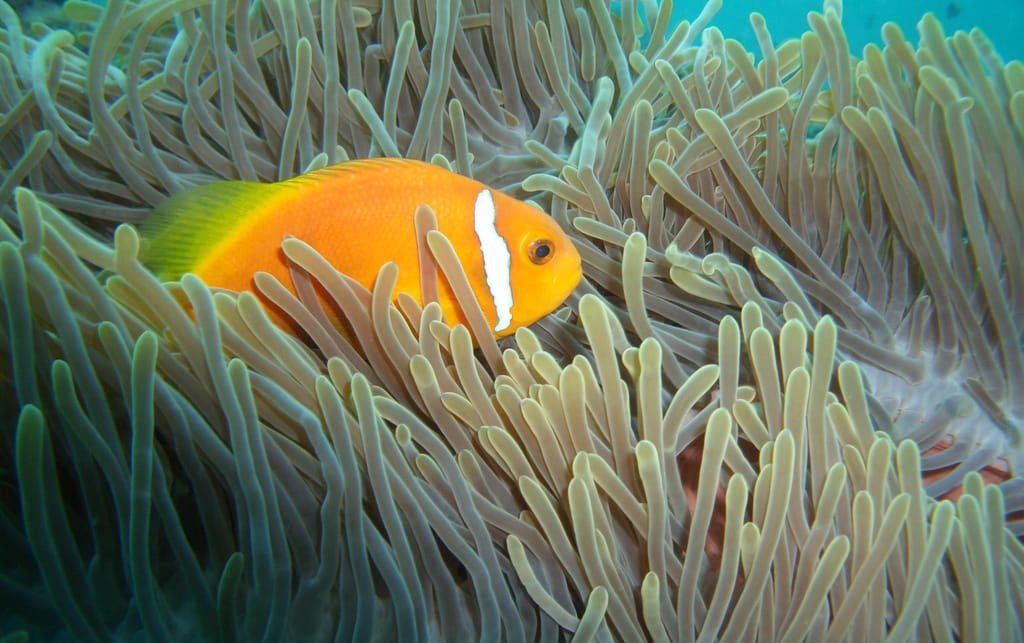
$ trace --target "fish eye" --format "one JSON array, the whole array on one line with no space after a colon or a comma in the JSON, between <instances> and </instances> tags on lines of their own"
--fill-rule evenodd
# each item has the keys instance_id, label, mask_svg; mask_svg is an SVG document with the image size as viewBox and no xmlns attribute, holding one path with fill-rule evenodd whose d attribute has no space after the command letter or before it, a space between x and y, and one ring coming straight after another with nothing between
<instances>
[{"instance_id":1,"label":"fish eye","mask_svg":"<svg viewBox=\"0 0 1024 643\"><path fill-rule=\"evenodd\" d=\"M552 241L545 239L540 239L532 242L528 249L528 254L530 261L536 265L542 265L548 262L552 257L554 253L554 245Z\"/></svg>"}]
</instances>

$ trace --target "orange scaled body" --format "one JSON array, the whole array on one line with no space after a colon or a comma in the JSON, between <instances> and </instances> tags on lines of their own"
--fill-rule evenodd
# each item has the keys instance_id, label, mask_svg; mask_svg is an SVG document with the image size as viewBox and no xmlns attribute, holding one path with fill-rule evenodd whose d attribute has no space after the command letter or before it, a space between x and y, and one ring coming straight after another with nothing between
<instances>
[{"instance_id":1,"label":"orange scaled body","mask_svg":"<svg viewBox=\"0 0 1024 643\"><path fill-rule=\"evenodd\" d=\"M429 205L437 216L438 228L453 245L480 305L495 335L501 338L551 312L567 298L581 278L580 258L571 241L552 218L535 207L491 189L481 183L426 163L395 158L346 162L273 184L232 181L208 184L178 193L156 209L141 230L148 244L143 260L163 279L175 279L191 271L209 285L235 291L252 290L253 273L267 271L285 285L291 284L280 242L290 235L308 243L335 267L370 290L382 265L393 260L400 270L396 293L407 293L422 303L414 214L419 205ZM439 274L438 298L448 324L465 320L448 284Z\"/></svg>"}]
</instances>

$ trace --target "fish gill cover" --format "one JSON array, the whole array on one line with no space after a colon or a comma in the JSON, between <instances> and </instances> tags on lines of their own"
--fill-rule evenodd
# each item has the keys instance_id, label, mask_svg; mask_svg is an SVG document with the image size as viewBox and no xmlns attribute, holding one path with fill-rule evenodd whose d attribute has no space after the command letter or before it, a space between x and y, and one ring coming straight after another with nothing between
<instances>
[{"instance_id":1,"label":"fish gill cover","mask_svg":"<svg viewBox=\"0 0 1024 643\"><path fill-rule=\"evenodd\" d=\"M576 3L132 1L119 0L103 8L72 0L64 6L82 32L21 26L14 11L0 1L0 209L3 563L1 628L12 638L179 640L829 640L1021 640L1024 575L1021 468L1024 161L1024 66L1004 62L980 32L945 34L936 16L925 15L912 39L889 24L858 59L845 43L841 2L827 1L800 39L774 43L762 16L750 17L760 47L753 53L708 25L714 1L692 22L671 23L669 3ZM341 160L373 156L426 159L543 206L570 232L583 257L585 281L564 309L496 344L471 296L462 298L470 328L445 326L438 306L391 299L395 267L384 265L372 292L356 287L300 239L284 241L295 293L261 275L255 285L303 330L301 339L272 325L253 294L213 292L192 275L163 285L139 263L136 224L169 194L214 179L276 181ZM454 285L466 282L452 246L418 215L425 260ZM325 293L350 326L344 334L329 323L316 292Z\"/></svg>"}]
</instances>

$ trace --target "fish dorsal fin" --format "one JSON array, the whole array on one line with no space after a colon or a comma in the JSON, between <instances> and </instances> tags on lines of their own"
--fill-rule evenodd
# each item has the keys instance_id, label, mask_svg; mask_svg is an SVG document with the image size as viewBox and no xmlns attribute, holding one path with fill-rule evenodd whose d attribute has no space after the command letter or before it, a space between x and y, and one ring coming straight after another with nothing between
<instances>
[{"instance_id":1,"label":"fish dorsal fin","mask_svg":"<svg viewBox=\"0 0 1024 643\"><path fill-rule=\"evenodd\" d=\"M277 184L265 184L241 181L221 181L202 185L179 192L162 203L148 215L141 228L141 235L145 241L141 259L160 279L175 279L187 272L194 271L198 263L243 222L266 211L279 188Z\"/></svg>"},{"instance_id":2,"label":"fish dorsal fin","mask_svg":"<svg viewBox=\"0 0 1024 643\"><path fill-rule=\"evenodd\" d=\"M316 181L320 179L338 177L348 174L364 174L368 172L394 170L404 168L443 169L437 166L419 160L400 158L381 157L377 158L360 159L347 161L328 166L288 179L284 184L299 185L309 181Z\"/></svg>"}]
</instances>

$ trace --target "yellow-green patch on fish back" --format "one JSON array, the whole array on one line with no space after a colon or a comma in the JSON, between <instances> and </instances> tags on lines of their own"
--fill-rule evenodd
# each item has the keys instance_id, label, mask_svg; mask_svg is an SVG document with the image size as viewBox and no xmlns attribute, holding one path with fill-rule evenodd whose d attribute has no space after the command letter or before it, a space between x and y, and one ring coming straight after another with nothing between
<instances>
[{"instance_id":1,"label":"yellow-green patch on fish back","mask_svg":"<svg viewBox=\"0 0 1024 643\"><path fill-rule=\"evenodd\" d=\"M161 279L176 279L186 272L195 271L197 265L213 254L218 246L235 234L242 225L250 223L264 213L272 212L275 205L274 193L281 191L278 185L239 181L227 181L207 184L179 192L161 204L149 214L141 229L142 236L146 241L142 251L142 261Z\"/></svg>"}]
</instances>

